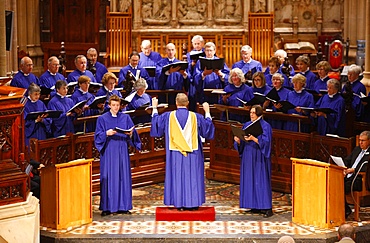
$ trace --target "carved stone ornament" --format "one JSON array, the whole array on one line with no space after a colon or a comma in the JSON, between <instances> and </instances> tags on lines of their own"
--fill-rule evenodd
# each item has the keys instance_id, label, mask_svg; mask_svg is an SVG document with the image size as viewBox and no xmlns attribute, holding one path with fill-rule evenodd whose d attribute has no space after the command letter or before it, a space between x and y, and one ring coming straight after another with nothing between
<instances>
[{"instance_id":1,"label":"carved stone ornament","mask_svg":"<svg viewBox=\"0 0 370 243\"><path fill-rule=\"evenodd\" d=\"M148 24L151 25L161 25L166 24L170 22L171 14L171 8L172 8L170 0L143 0L142 3L142 10L141 8L142 14L143 22Z\"/></svg>"},{"instance_id":2,"label":"carved stone ornament","mask_svg":"<svg viewBox=\"0 0 370 243\"><path fill-rule=\"evenodd\" d=\"M241 1L239 0L216 0L214 3L214 14L215 18L214 19L216 23L239 23L242 19L242 10L243 6Z\"/></svg>"}]
</instances>

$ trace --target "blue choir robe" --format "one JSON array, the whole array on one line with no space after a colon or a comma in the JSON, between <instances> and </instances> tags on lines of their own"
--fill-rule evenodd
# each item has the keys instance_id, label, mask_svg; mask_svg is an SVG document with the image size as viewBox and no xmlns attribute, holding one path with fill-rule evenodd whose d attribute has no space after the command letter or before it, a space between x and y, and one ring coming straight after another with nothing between
<instances>
[{"instance_id":1,"label":"blue choir robe","mask_svg":"<svg viewBox=\"0 0 370 243\"><path fill-rule=\"evenodd\" d=\"M70 108L72 108L75 104L71 98L66 97L62 97L58 94L57 94L49 101L48 106L48 110L58 110L63 111L59 118L52 118L52 124L51 129L53 137L57 137L62 135L66 135L68 133L74 133L74 126L73 122L74 118L73 115L69 116L66 116L66 114Z\"/></svg>"},{"instance_id":2,"label":"blue choir robe","mask_svg":"<svg viewBox=\"0 0 370 243\"><path fill-rule=\"evenodd\" d=\"M289 79L286 75L281 73L284 79L283 86L284 87L291 88L292 86L292 84ZM266 84L271 87L273 86L272 83L272 78L273 74L269 73L265 74L264 75L266 80Z\"/></svg>"},{"instance_id":3,"label":"blue choir robe","mask_svg":"<svg viewBox=\"0 0 370 243\"><path fill-rule=\"evenodd\" d=\"M345 101L340 94L341 93L336 93L331 99L328 94L321 97L315 105L316 107L321 108L330 108L337 112L328 114L327 113L327 118L320 116L317 117L317 132L321 135L325 136L327 134L335 134L339 136L345 136Z\"/></svg>"},{"instance_id":4,"label":"blue choir robe","mask_svg":"<svg viewBox=\"0 0 370 243\"><path fill-rule=\"evenodd\" d=\"M13 79L11 81L10 86L21 88L28 89L29 85L32 83L39 85L39 79L32 73L27 74L29 75L25 75L22 71L18 71L18 73L14 75ZM28 96L28 90L25 94L25 96Z\"/></svg>"},{"instance_id":5,"label":"blue choir robe","mask_svg":"<svg viewBox=\"0 0 370 243\"><path fill-rule=\"evenodd\" d=\"M114 89L112 91L108 91L106 87L104 86L101 88L100 88L96 94L96 96L105 96L107 97L104 108L104 112L108 111L110 109L108 105L109 99L112 95L116 95L121 98L122 98L122 96L120 92L121 91L118 91Z\"/></svg>"},{"instance_id":6,"label":"blue choir robe","mask_svg":"<svg viewBox=\"0 0 370 243\"><path fill-rule=\"evenodd\" d=\"M301 72L299 73L306 77L306 83L305 88L307 89L314 90L314 84L317 79L317 77L314 73L309 70L308 70L304 72Z\"/></svg>"},{"instance_id":7,"label":"blue choir robe","mask_svg":"<svg viewBox=\"0 0 370 243\"><path fill-rule=\"evenodd\" d=\"M235 149L238 151L241 158L240 175L240 208L261 209L272 209L272 200L271 177L271 154L272 128L268 123L261 118L261 124L263 133L257 137L258 141L258 144L253 141L246 142L242 139L239 146L235 141ZM244 124L243 129L244 129L252 122L250 121Z\"/></svg>"},{"instance_id":8,"label":"blue choir robe","mask_svg":"<svg viewBox=\"0 0 370 243\"><path fill-rule=\"evenodd\" d=\"M95 147L96 147L100 154L100 210L114 212L132 210L132 183L129 150L130 145L139 150L141 149L141 142L138 133L134 128L132 138L125 134L120 133L110 136L106 135L107 130L117 127L124 129L129 129L134 125L129 115L118 112L117 116L113 116L111 112L107 112L97 118L97 124L94 136Z\"/></svg>"},{"instance_id":9,"label":"blue choir robe","mask_svg":"<svg viewBox=\"0 0 370 243\"><path fill-rule=\"evenodd\" d=\"M126 88L124 86L124 84L126 80L126 76L129 70L136 78L137 81L140 77L145 79L147 82L149 79L149 75L147 71L143 68L138 67L134 68L130 65L128 65L120 69L118 83L118 87ZM149 88L149 84L148 82L148 86Z\"/></svg>"},{"instance_id":10,"label":"blue choir robe","mask_svg":"<svg viewBox=\"0 0 370 243\"><path fill-rule=\"evenodd\" d=\"M315 81L314 86L314 90L318 93L320 93L320 90L327 90L327 82L330 78L327 76L322 79L320 78Z\"/></svg>"},{"instance_id":11,"label":"blue choir robe","mask_svg":"<svg viewBox=\"0 0 370 243\"><path fill-rule=\"evenodd\" d=\"M162 59L162 56L157 52L152 51L149 55L150 56L147 56L142 52L139 53L140 58L138 66L142 68L145 67L155 67L158 62Z\"/></svg>"},{"instance_id":12,"label":"blue choir robe","mask_svg":"<svg viewBox=\"0 0 370 243\"><path fill-rule=\"evenodd\" d=\"M290 70L289 76L293 77L295 74L295 70L293 66L289 64L289 67L291 71ZM285 65L281 64L278 70L279 73L283 74L282 69L282 67ZM266 74L270 73L270 70L268 65L265 70L264 74Z\"/></svg>"},{"instance_id":13,"label":"blue choir robe","mask_svg":"<svg viewBox=\"0 0 370 243\"><path fill-rule=\"evenodd\" d=\"M131 110L135 110L144 105L148 103L151 105L151 97L149 94L145 93L141 96L140 96L137 94L135 94L135 95L129 104L127 105L126 110L126 111ZM141 123L147 123L151 122L151 116L150 114L146 114L148 115L134 116L133 115L132 120L135 125Z\"/></svg>"},{"instance_id":14,"label":"blue choir robe","mask_svg":"<svg viewBox=\"0 0 370 243\"><path fill-rule=\"evenodd\" d=\"M51 119L49 118L44 118L42 122L37 122L36 124L35 120L25 120L25 142L26 146L29 146L29 142L30 138L35 138L39 140L43 140L47 138L51 132L50 127L51 123ZM33 112L46 111L47 109L45 105L42 101L38 100L35 102L33 102L28 98L24 108L24 119L31 112Z\"/></svg>"},{"instance_id":15,"label":"blue choir robe","mask_svg":"<svg viewBox=\"0 0 370 243\"><path fill-rule=\"evenodd\" d=\"M262 72L262 64L258 61L252 59L252 57L248 63L247 61L247 63L242 60L239 61L233 64L231 69L238 68L242 70L244 74L248 73L248 71L252 70L252 75L256 72Z\"/></svg>"},{"instance_id":16,"label":"blue choir robe","mask_svg":"<svg viewBox=\"0 0 370 243\"><path fill-rule=\"evenodd\" d=\"M90 105L93 101L95 97L94 95L88 92L84 92L80 89L76 89L74 93L72 94L71 98L75 104L82 101L87 100L87 101L86 105ZM82 116L85 117L97 115L99 114L99 110L97 109L88 109L84 111L83 110ZM90 122L86 122L86 128L85 132L94 132L95 130L96 125L96 121L88 121ZM82 123L75 126L75 132L83 132L84 130L84 124Z\"/></svg>"},{"instance_id":17,"label":"blue choir robe","mask_svg":"<svg viewBox=\"0 0 370 243\"><path fill-rule=\"evenodd\" d=\"M254 97L253 93L252 88L248 86L245 84L243 84L239 87L237 87L233 84L228 84L224 89L225 93L230 93L230 95L227 99L225 103L223 100L221 95L219 102L220 104L225 105L237 107L243 106L242 102L241 101L236 98L238 98L244 101L249 101ZM250 119L248 114L244 115L234 114L229 112L228 116L229 120L233 120L243 123ZM226 115L224 111L222 114L221 120L227 121L226 120Z\"/></svg>"},{"instance_id":18,"label":"blue choir robe","mask_svg":"<svg viewBox=\"0 0 370 243\"><path fill-rule=\"evenodd\" d=\"M169 122L170 112L166 112L161 115L154 114L152 118L152 124L150 133L152 137L158 137L165 136L166 152L166 168L164 190L164 205L173 205L178 208L183 207L197 207L202 205L205 201L204 161L201 137L208 139L213 139L215 129L211 119L209 118L204 118L201 114L196 114L198 134L198 150L188 153L185 157L181 152L169 149ZM179 108L176 112L176 117L181 127L184 128L190 112L184 108Z\"/></svg>"},{"instance_id":19,"label":"blue choir robe","mask_svg":"<svg viewBox=\"0 0 370 243\"><path fill-rule=\"evenodd\" d=\"M94 76L89 70L84 70L86 71L82 72L81 71L76 69L68 75L67 79L67 83L74 82L78 82L79 77L83 75L88 76L91 80L91 82L97 82Z\"/></svg>"},{"instance_id":20,"label":"blue choir robe","mask_svg":"<svg viewBox=\"0 0 370 243\"><path fill-rule=\"evenodd\" d=\"M167 90L171 89L176 90L183 90L188 91L188 89L190 77L189 71L187 69L186 72L188 73L188 77L184 78L180 72L174 72L168 75L164 72L162 72L163 66L173 63L179 62L179 60L175 58L172 62L167 58L163 58L162 60L157 63L156 70L156 78L157 88L160 90ZM168 101L166 101L164 96L163 95L159 96L159 102L162 103L167 103L170 105L174 105L176 104L175 100L176 96L175 94L169 94L168 97Z\"/></svg>"},{"instance_id":21,"label":"blue choir robe","mask_svg":"<svg viewBox=\"0 0 370 243\"><path fill-rule=\"evenodd\" d=\"M49 88L49 89L54 86L58 80L65 80L65 77L61 74L57 72L54 76L48 69L47 71L42 74L39 79L39 86Z\"/></svg>"},{"instance_id":22,"label":"blue choir robe","mask_svg":"<svg viewBox=\"0 0 370 243\"><path fill-rule=\"evenodd\" d=\"M282 120L272 119L270 118L265 120L270 124L272 128L277 129L283 130L285 123L286 122ZM287 99L287 95L290 91L290 90L284 87L282 87L278 90L277 91L281 102ZM269 109L270 108L275 112L279 112L279 110L278 110L270 103Z\"/></svg>"},{"instance_id":23,"label":"blue choir robe","mask_svg":"<svg viewBox=\"0 0 370 243\"><path fill-rule=\"evenodd\" d=\"M364 113L364 106L361 102L360 98L359 97L354 95L353 98L352 103L352 107L354 110L356 114L356 120L361 120L362 117ZM353 82L351 82L351 84L352 92L359 95L362 93L366 95L366 88L364 84L358 79ZM345 87L343 87L342 92L345 93Z\"/></svg>"},{"instance_id":24,"label":"blue choir robe","mask_svg":"<svg viewBox=\"0 0 370 243\"><path fill-rule=\"evenodd\" d=\"M195 90L194 91L196 92L195 97L196 101L200 103L201 105L203 102L207 102L210 104L214 104L218 103L218 99L217 96L205 96L204 91L204 89L222 89L226 86L228 85L229 71L230 71L225 62L224 67L221 71L225 75L223 80L214 72L213 72L205 77L203 81L202 76L203 72L200 67L200 61L198 60L195 66L195 69L193 75L193 85L195 86ZM219 59L215 55L214 59Z\"/></svg>"},{"instance_id":25,"label":"blue choir robe","mask_svg":"<svg viewBox=\"0 0 370 243\"><path fill-rule=\"evenodd\" d=\"M109 72L108 71L104 64L100 63L101 62L96 62L94 66L95 66L96 69L95 78L98 83L101 83L101 81L105 73Z\"/></svg>"},{"instance_id":26,"label":"blue choir robe","mask_svg":"<svg viewBox=\"0 0 370 243\"><path fill-rule=\"evenodd\" d=\"M303 107L309 107L313 108L314 106L314 100L313 95L303 89L301 93L297 93L295 90L288 92L286 100L293 104L293 105ZM295 122L287 121L284 126L284 130L292 131L297 132L299 131L298 122ZM310 128L309 124L301 124L301 132L305 132L308 133L310 132ZM295 109L291 109L286 113L290 114L294 114L305 115L310 116L310 114L298 113Z\"/></svg>"}]
</instances>

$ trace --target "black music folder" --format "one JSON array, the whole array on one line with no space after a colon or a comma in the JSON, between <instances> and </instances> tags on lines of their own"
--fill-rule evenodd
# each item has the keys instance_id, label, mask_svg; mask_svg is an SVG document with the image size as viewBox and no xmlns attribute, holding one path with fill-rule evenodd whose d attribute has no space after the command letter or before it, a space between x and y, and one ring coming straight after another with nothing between
<instances>
[{"instance_id":1,"label":"black music folder","mask_svg":"<svg viewBox=\"0 0 370 243\"><path fill-rule=\"evenodd\" d=\"M117 133L121 133L126 134L131 132L135 127L136 126L132 126L132 127L128 129L118 128L120 127L116 127L112 130L119 132Z\"/></svg>"},{"instance_id":2,"label":"black music folder","mask_svg":"<svg viewBox=\"0 0 370 243\"><path fill-rule=\"evenodd\" d=\"M150 77L155 77L156 73L156 67L154 66L147 66L149 67L144 67L144 68L148 73Z\"/></svg>"},{"instance_id":3,"label":"black music folder","mask_svg":"<svg viewBox=\"0 0 370 243\"><path fill-rule=\"evenodd\" d=\"M98 106L100 104L104 104L106 102L107 96L105 95L103 96L96 96L93 101L89 106L90 109L99 109Z\"/></svg>"},{"instance_id":4,"label":"black music folder","mask_svg":"<svg viewBox=\"0 0 370 243\"><path fill-rule=\"evenodd\" d=\"M84 101L81 101L76 104L70 109L66 112L68 113L69 112L75 112L73 111L77 108L82 109L85 105L87 102L87 100L82 100Z\"/></svg>"},{"instance_id":5,"label":"black music folder","mask_svg":"<svg viewBox=\"0 0 370 243\"><path fill-rule=\"evenodd\" d=\"M187 63L189 62L180 61L179 62L171 63L166 65L162 67L162 73L166 72L166 71L170 70L171 67L175 68L180 67L180 70L185 70L187 69L189 64Z\"/></svg>"},{"instance_id":6,"label":"black music folder","mask_svg":"<svg viewBox=\"0 0 370 243\"><path fill-rule=\"evenodd\" d=\"M189 53L190 57L190 59L196 61L201 57L205 57L205 53L202 51L193 51L195 50L192 51Z\"/></svg>"},{"instance_id":7,"label":"black music folder","mask_svg":"<svg viewBox=\"0 0 370 243\"><path fill-rule=\"evenodd\" d=\"M27 120L35 120L40 116L48 114L47 118L59 118L59 116L64 112L57 110L47 110L45 111L31 112L27 114L26 119Z\"/></svg>"},{"instance_id":8,"label":"black music folder","mask_svg":"<svg viewBox=\"0 0 370 243\"><path fill-rule=\"evenodd\" d=\"M199 58L201 70L205 70L206 67L209 70L222 70L224 67L224 58L214 59L209 59L202 57Z\"/></svg>"}]
</instances>

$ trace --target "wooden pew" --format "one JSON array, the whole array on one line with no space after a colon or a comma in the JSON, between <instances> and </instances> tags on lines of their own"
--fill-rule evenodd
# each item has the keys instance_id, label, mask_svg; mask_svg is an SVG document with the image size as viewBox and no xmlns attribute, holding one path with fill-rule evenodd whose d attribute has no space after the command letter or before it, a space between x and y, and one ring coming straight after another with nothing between
<instances>
[{"instance_id":1,"label":"wooden pew","mask_svg":"<svg viewBox=\"0 0 370 243\"><path fill-rule=\"evenodd\" d=\"M273 129L273 136L271 157L272 165L272 190L279 191L287 193L291 193L292 183L292 168L291 157L300 158L310 158L325 162L329 160L329 154L336 156L346 156L351 152L354 146L354 138L338 138L321 136L314 133L303 133L286 131ZM206 178L209 179L238 184L240 173L240 159L238 153L234 148L234 143L232 131L228 122L214 120L215 128L215 139L210 141L210 167L206 171Z\"/></svg>"},{"instance_id":2,"label":"wooden pew","mask_svg":"<svg viewBox=\"0 0 370 243\"><path fill-rule=\"evenodd\" d=\"M94 133L88 133L84 134L69 134L61 138L55 138L44 140L30 139L30 158L40 162L47 166L55 164L64 163L73 160L83 158L93 158L93 175L92 179L93 191L93 195L99 194L100 190L100 166L99 153L94 144ZM164 180L165 160L165 146L163 138L154 138L150 137L150 126L136 128L142 141L142 151L138 151L130 146L130 155L133 187L153 184L165 181Z\"/></svg>"}]
</instances>

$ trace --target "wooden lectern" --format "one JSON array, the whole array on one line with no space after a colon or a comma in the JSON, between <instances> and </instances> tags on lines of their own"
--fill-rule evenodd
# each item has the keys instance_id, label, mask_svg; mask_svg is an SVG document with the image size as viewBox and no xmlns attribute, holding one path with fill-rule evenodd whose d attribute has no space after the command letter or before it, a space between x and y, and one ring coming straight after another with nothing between
<instances>
[{"instance_id":1,"label":"wooden lectern","mask_svg":"<svg viewBox=\"0 0 370 243\"><path fill-rule=\"evenodd\" d=\"M92 163L93 159L79 159L67 163L57 164L42 169L41 198L40 197L41 211L40 226L50 227L54 229L65 229L72 226L78 226L92 222L92 187L91 183L92 177Z\"/></svg>"},{"instance_id":2,"label":"wooden lectern","mask_svg":"<svg viewBox=\"0 0 370 243\"><path fill-rule=\"evenodd\" d=\"M308 159L301 159L291 158L292 162L292 180L293 184L292 189L292 203L293 207L292 214L292 221L295 223L312 226L316 226L320 228L332 228L340 225L345 222L344 201L344 183L343 168L335 165Z\"/></svg>"}]
</instances>

